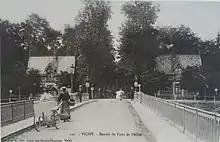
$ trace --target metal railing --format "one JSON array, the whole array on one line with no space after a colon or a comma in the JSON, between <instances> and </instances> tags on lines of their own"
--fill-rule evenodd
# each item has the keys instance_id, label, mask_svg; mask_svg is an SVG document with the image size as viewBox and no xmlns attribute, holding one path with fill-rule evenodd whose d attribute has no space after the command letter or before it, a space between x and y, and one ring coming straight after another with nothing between
<instances>
[{"instance_id":1,"label":"metal railing","mask_svg":"<svg viewBox=\"0 0 220 142\"><path fill-rule=\"evenodd\" d=\"M28 118L33 116L34 114L34 108L33 110L34 101L32 100L23 100L25 101L20 101L5 103L1 103L1 127L12 123L16 123L17 122Z\"/></svg>"},{"instance_id":2,"label":"metal railing","mask_svg":"<svg viewBox=\"0 0 220 142\"><path fill-rule=\"evenodd\" d=\"M49 114L51 110L51 108L56 106L57 104L56 99L57 101L57 97L54 97L54 99L49 101L39 101L39 98L33 98L33 97L29 100L24 100L14 101L2 103L1 104L0 111L1 109L1 127L10 124L15 123L19 121L24 120L31 117L35 115L41 115L43 111L44 112ZM80 103L80 101L79 97L76 93L72 93L69 95L73 95L75 100L75 104ZM89 100L89 96L87 93L83 93L82 96L82 102L87 101Z\"/></svg>"},{"instance_id":3,"label":"metal railing","mask_svg":"<svg viewBox=\"0 0 220 142\"><path fill-rule=\"evenodd\" d=\"M182 133L186 133L196 141L213 142L220 142L220 114L206 111L196 108L187 106L176 102L173 102L162 99L144 94L142 93L136 93L135 96L135 100L143 104L148 106L158 113L167 118L176 126L181 129Z\"/></svg>"}]
</instances>

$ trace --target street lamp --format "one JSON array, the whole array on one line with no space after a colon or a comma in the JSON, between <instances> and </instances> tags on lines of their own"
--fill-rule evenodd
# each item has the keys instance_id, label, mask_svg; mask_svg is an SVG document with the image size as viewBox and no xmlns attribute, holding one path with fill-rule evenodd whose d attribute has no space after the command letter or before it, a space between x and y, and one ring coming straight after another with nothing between
<instances>
[{"instance_id":1,"label":"street lamp","mask_svg":"<svg viewBox=\"0 0 220 142\"><path fill-rule=\"evenodd\" d=\"M9 100L9 102L11 102L12 90L9 90L10 95Z\"/></svg>"},{"instance_id":2,"label":"street lamp","mask_svg":"<svg viewBox=\"0 0 220 142\"><path fill-rule=\"evenodd\" d=\"M89 80L88 75L86 78L86 84L85 85L87 89L87 93L88 93L88 89L90 86L90 84L88 80Z\"/></svg>"},{"instance_id":3,"label":"street lamp","mask_svg":"<svg viewBox=\"0 0 220 142\"><path fill-rule=\"evenodd\" d=\"M94 87L91 87L92 99L94 99L94 93L93 90L94 92Z\"/></svg>"},{"instance_id":4,"label":"street lamp","mask_svg":"<svg viewBox=\"0 0 220 142\"><path fill-rule=\"evenodd\" d=\"M142 95L140 87L141 87L141 84L138 84L140 96L140 103L142 103Z\"/></svg>"},{"instance_id":5,"label":"street lamp","mask_svg":"<svg viewBox=\"0 0 220 142\"><path fill-rule=\"evenodd\" d=\"M215 90L214 101L215 103L215 99L217 98L215 98L217 95L218 89L216 87Z\"/></svg>"},{"instance_id":6,"label":"street lamp","mask_svg":"<svg viewBox=\"0 0 220 142\"><path fill-rule=\"evenodd\" d=\"M85 85L87 89L87 93L88 93L88 89L90 85L89 82L85 82L87 83Z\"/></svg>"},{"instance_id":7,"label":"street lamp","mask_svg":"<svg viewBox=\"0 0 220 142\"><path fill-rule=\"evenodd\" d=\"M70 66L71 72L71 93L73 93L73 78L74 68L75 68L73 64Z\"/></svg>"},{"instance_id":8,"label":"street lamp","mask_svg":"<svg viewBox=\"0 0 220 142\"><path fill-rule=\"evenodd\" d=\"M137 91L138 83L137 81L134 82L135 92Z\"/></svg>"},{"instance_id":9,"label":"street lamp","mask_svg":"<svg viewBox=\"0 0 220 142\"><path fill-rule=\"evenodd\" d=\"M140 90L141 84L138 84L139 90L139 92L141 92L141 88Z\"/></svg>"}]
</instances>

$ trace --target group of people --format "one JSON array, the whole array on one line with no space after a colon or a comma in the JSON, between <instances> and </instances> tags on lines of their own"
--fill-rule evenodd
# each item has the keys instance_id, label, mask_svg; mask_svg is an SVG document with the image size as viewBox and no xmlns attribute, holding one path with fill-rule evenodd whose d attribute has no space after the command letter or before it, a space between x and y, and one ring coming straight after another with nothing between
<instances>
[{"instance_id":1,"label":"group of people","mask_svg":"<svg viewBox=\"0 0 220 142\"><path fill-rule=\"evenodd\" d=\"M62 116L61 119L62 121L63 119L65 123L65 121L69 121L71 120L70 109L70 104L75 104L75 100L70 96L68 91L66 87L62 87L61 90L62 88L62 92L59 96L57 100L58 104L58 105L62 103L61 108L60 115ZM53 95L49 92L49 89L45 89L44 95L43 93L41 96L40 101L49 101L54 100L54 99Z\"/></svg>"}]
</instances>

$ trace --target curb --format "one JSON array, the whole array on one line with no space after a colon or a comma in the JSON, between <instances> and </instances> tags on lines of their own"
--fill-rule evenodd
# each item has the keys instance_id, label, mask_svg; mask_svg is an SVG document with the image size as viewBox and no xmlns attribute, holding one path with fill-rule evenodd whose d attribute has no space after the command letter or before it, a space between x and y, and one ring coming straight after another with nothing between
<instances>
[{"instance_id":1,"label":"curb","mask_svg":"<svg viewBox=\"0 0 220 142\"><path fill-rule=\"evenodd\" d=\"M1 138L1 140L2 142L7 141L7 140L19 135L33 129L34 127L34 125L30 125L32 126L29 126L20 130L17 131L8 135ZM92 101L88 101L84 103L81 103L81 104L74 107L73 105L73 108L70 108L71 112L72 111L81 107L86 104L93 103L91 102L95 102L98 100L90 100Z\"/></svg>"},{"instance_id":2,"label":"curb","mask_svg":"<svg viewBox=\"0 0 220 142\"><path fill-rule=\"evenodd\" d=\"M136 126L138 123L138 127L141 129L141 133L142 132L144 137L146 141L151 142L157 142L157 139L156 138L149 128L144 124L143 120L140 116L133 104L135 102L129 101L129 107L131 108L129 108L133 116L136 118L135 121L137 123Z\"/></svg>"}]
</instances>

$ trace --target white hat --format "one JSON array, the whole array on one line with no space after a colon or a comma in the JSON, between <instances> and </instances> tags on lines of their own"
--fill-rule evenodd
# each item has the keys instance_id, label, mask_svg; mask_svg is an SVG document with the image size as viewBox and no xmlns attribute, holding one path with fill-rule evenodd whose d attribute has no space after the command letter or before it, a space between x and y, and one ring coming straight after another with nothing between
<instances>
[{"instance_id":1,"label":"white hat","mask_svg":"<svg viewBox=\"0 0 220 142\"><path fill-rule=\"evenodd\" d=\"M64 86L60 88L62 89L60 90L66 89L68 89Z\"/></svg>"}]
</instances>

